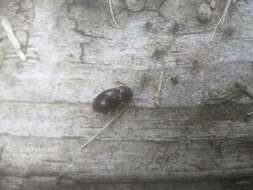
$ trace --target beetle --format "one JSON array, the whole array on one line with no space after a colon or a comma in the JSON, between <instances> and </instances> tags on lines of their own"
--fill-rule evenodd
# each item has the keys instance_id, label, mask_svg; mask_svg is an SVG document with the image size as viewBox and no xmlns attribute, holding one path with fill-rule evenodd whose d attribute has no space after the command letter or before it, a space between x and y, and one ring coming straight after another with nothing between
<instances>
[{"instance_id":1,"label":"beetle","mask_svg":"<svg viewBox=\"0 0 253 190\"><path fill-rule=\"evenodd\" d=\"M110 112L114 112L120 105L123 105L129 103L131 99L132 101L133 96L133 92L132 91L129 87L125 85L122 85L116 88L111 88L104 91L97 95L93 102L92 107L93 105L93 110L96 112L104 114L104 115Z\"/></svg>"}]
</instances>

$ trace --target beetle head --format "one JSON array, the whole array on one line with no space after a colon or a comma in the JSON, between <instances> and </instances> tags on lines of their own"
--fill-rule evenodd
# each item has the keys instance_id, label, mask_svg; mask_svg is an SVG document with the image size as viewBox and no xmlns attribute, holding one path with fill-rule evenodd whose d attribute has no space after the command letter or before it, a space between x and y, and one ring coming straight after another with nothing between
<instances>
[{"instance_id":1,"label":"beetle head","mask_svg":"<svg viewBox=\"0 0 253 190\"><path fill-rule=\"evenodd\" d=\"M133 92L132 91L128 86L124 85L125 86L121 86L118 88L120 91L120 95L121 101L126 103L127 102L131 100L133 96Z\"/></svg>"}]
</instances>

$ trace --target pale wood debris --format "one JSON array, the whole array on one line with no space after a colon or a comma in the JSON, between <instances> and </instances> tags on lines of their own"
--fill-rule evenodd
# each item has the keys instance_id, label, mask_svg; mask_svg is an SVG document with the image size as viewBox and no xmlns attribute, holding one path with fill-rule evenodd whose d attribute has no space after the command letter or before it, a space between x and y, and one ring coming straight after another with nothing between
<instances>
[{"instance_id":1,"label":"pale wood debris","mask_svg":"<svg viewBox=\"0 0 253 190\"><path fill-rule=\"evenodd\" d=\"M14 33L12 28L11 24L6 17L1 17L1 24L3 27L6 33L9 40L13 46L21 60L24 61L26 60L26 57L21 48L21 46Z\"/></svg>"},{"instance_id":2,"label":"pale wood debris","mask_svg":"<svg viewBox=\"0 0 253 190\"><path fill-rule=\"evenodd\" d=\"M108 0L109 2L109 6L112 19L114 24L115 24L116 26L117 22L114 15L112 3L112 0Z\"/></svg>"},{"instance_id":3,"label":"pale wood debris","mask_svg":"<svg viewBox=\"0 0 253 190\"><path fill-rule=\"evenodd\" d=\"M163 81L164 71L161 71L159 81L158 83L156 92L154 97L155 105L159 107L160 105L160 98L162 83Z\"/></svg>"}]
</instances>

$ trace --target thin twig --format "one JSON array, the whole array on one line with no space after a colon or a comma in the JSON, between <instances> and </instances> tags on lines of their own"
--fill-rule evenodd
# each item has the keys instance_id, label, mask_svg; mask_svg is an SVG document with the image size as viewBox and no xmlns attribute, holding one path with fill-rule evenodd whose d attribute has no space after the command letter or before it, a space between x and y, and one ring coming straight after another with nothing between
<instances>
[{"instance_id":1,"label":"thin twig","mask_svg":"<svg viewBox=\"0 0 253 190\"><path fill-rule=\"evenodd\" d=\"M110 11L112 19L114 24L117 25L117 22L115 18L112 6L112 0L108 0L109 2Z\"/></svg>"},{"instance_id":2,"label":"thin twig","mask_svg":"<svg viewBox=\"0 0 253 190\"><path fill-rule=\"evenodd\" d=\"M157 89L154 97L155 99L155 104L156 106L160 106L160 96L162 84L164 73L164 71L161 71L160 76L160 77Z\"/></svg>"},{"instance_id":3,"label":"thin twig","mask_svg":"<svg viewBox=\"0 0 253 190\"><path fill-rule=\"evenodd\" d=\"M214 39L216 32L219 26L219 25L223 25L225 21L225 18L227 14L229 8L232 1L233 0L227 0L227 2L225 8L223 12L223 14L220 19L216 26L215 27L214 31L213 32L211 37L211 41Z\"/></svg>"},{"instance_id":4,"label":"thin twig","mask_svg":"<svg viewBox=\"0 0 253 190\"><path fill-rule=\"evenodd\" d=\"M22 52L20 43L19 42L13 32L13 30L11 24L8 20L7 18L3 17L1 17L1 23L6 33L9 40L13 46L21 60L23 61L26 60L26 57L24 53Z\"/></svg>"},{"instance_id":5,"label":"thin twig","mask_svg":"<svg viewBox=\"0 0 253 190\"><path fill-rule=\"evenodd\" d=\"M114 121L115 122L118 118L120 118L121 115L127 110L128 106L127 105L123 107L117 114L118 115L116 115L105 125L104 126L101 130L92 137L82 146L81 150L84 150L87 146L89 144L94 140L107 128L112 125Z\"/></svg>"}]
</instances>

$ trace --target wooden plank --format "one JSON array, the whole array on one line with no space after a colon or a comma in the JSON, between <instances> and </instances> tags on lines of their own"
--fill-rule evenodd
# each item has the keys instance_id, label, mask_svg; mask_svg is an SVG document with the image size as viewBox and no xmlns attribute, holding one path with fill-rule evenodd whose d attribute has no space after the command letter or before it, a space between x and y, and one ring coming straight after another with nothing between
<instances>
[{"instance_id":1,"label":"wooden plank","mask_svg":"<svg viewBox=\"0 0 253 190\"><path fill-rule=\"evenodd\" d=\"M249 84L252 79L252 57L251 38L252 28L249 27L245 30L239 30L236 36L229 40L225 38L213 43L209 43L210 32L186 31L190 29L184 28L176 37L170 32L174 23L166 20L155 12L149 11L137 14L129 15L121 14L125 23L116 28L109 27L103 24L104 29L97 27L108 18L92 22L86 19L86 14L97 15L97 9L89 9L84 13L85 6L73 6L70 13L65 9L58 15L50 15L53 23L57 23L57 29L50 25L50 31L43 29L49 13L38 15L34 19L36 24L29 31L29 35L21 35L20 39L24 41L29 38L28 59L19 69L13 63L15 59L12 52L7 52L5 57L4 66L2 70L4 78L0 85L1 89L1 99L27 101L33 100L83 102L91 102L95 95L100 91L113 86L114 81L119 80L126 82L132 87L136 89L137 104L143 106L154 106L153 98L155 89L154 84L158 78L160 70L165 69L165 79L161 96L163 106L188 105L199 103L208 89L217 87L222 88L235 81L242 81ZM146 31L145 24L153 19L152 23L158 31L154 32ZM173 87L169 78L175 75L179 77L179 85ZM38 5L45 9L56 9L58 5L49 4ZM164 55L153 57L154 50L165 50ZM197 3L192 1L187 7L190 11ZM245 12L245 19L250 20L252 14ZM65 15L61 21L57 20L61 14ZM141 85L146 79L145 88ZM49 35L54 40L47 40ZM88 32L86 28L87 24L90 28ZM104 13L100 12L99 19ZM131 41L125 44L126 39ZM235 17L234 22L239 22ZM57 52L54 56L51 52ZM138 24L132 25L133 21ZM131 49L128 45L132 44ZM252 6L250 2L248 6ZM47 51L43 50L47 47Z\"/></svg>"},{"instance_id":2,"label":"wooden plank","mask_svg":"<svg viewBox=\"0 0 253 190\"><path fill-rule=\"evenodd\" d=\"M11 74L13 73L3 73L4 80L0 82L0 87L1 91L0 98L2 100L17 101L52 102L56 101L91 103L96 95L101 91L115 86L114 82L118 80L128 83L133 89L135 94L136 104L140 106L154 107L155 82L159 79L159 72L155 71L148 73L147 71L119 70L114 70L108 67L101 70L94 66L64 66L57 69L58 74L54 76L54 68L41 66L28 66L23 68L21 73ZM210 90L224 90L230 86L235 82L241 82L253 89L252 80L252 61L233 61L221 63L213 63L213 65L200 65L199 62L194 65L192 60L175 68L176 70L179 83L174 87L169 77L175 76L166 71L161 94L161 106L181 106L199 104L207 95ZM50 76L45 76L45 73L50 73ZM96 77L101 75L101 80ZM111 74L110 78L105 76Z\"/></svg>"},{"instance_id":3,"label":"wooden plank","mask_svg":"<svg viewBox=\"0 0 253 190\"><path fill-rule=\"evenodd\" d=\"M149 140L154 141L179 141L185 138L190 139L219 139L234 138L253 137L252 121L244 122L244 116L253 109L253 104L232 104L232 105L201 107L183 107L159 108L161 109L151 108L131 107L114 126L104 132L99 138L111 140L130 140L145 141ZM7 135L28 137L63 138L61 137L74 138L80 138L87 141L93 135L104 126L105 122L111 118L109 114L106 118L102 115L93 113L90 105L84 104L68 104L60 102L56 103L42 103L37 104L26 102L2 102L0 105L0 135Z\"/></svg>"},{"instance_id":4,"label":"wooden plank","mask_svg":"<svg viewBox=\"0 0 253 190\"><path fill-rule=\"evenodd\" d=\"M153 182L145 183L128 183L120 184L116 183L110 184L111 183L106 183L86 184L76 183L70 180L63 180L59 183L57 179L52 178L48 179L48 177L40 178L36 177L27 179L23 179L12 177L6 177L2 180L3 182L0 188L4 189L9 188L11 185L13 189L17 190L21 187L27 190L33 190L35 186L41 190L55 190L59 189L64 190L72 189L79 190L87 189L106 190L116 190L120 189L125 190L143 190L148 189L165 190L169 189L180 190L183 188L186 190L193 190L197 188L204 188L208 190L214 190L212 189L220 190L224 187L231 187L231 183L228 181L220 182L222 181L183 181L179 183L173 182L175 183L151 183ZM241 183L239 180L234 183ZM250 180L247 180L246 183L251 182ZM245 187L245 185L239 185L239 186ZM52 188L53 185L56 188Z\"/></svg>"},{"instance_id":5,"label":"wooden plank","mask_svg":"<svg viewBox=\"0 0 253 190\"><path fill-rule=\"evenodd\" d=\"M234 175L238 176L252 173L252 159L253 153L251 147L253 142L251 138L232 139L224 140L211 139L168 142L148 142L142 141L138 142L132 141L95 141L82 154L79 147L82 143L82 140L70 139L55 139L37 138L31 137L29 138L6 136L1 138L1 144L5 144L5 150L2 155L1 170L1 175L7 176L28 177L57 177L70 179L84 182L101 181L117 181L168 180L190 178L195 178L228 177Z\"/></svg>"},{"instance_id":6,"label":"wooden plank","mask_svg":"<svg viewBox=\"0 0 253 190\"><path fill-rule=\"evenodd\" d=\"M148 186L147 188L164 189L181 189L180 182L173 186L171 181L190 179L225 178L233 176L252 176L253 153L252 151L253 135L252 121L246 122L242 118L253 109L253 105L246 99L239 103L229 105L204 108L199 105L211 90L223 91L235 82L241 82L252 89L253 55L252 45L253 33L252 1L237 1L236 10L231 9L228 22L218 32L214 42L208 41L224 7L225 1L219 1L213 13L213 18L209 23L201 24L196 18L198 8L202 0L177 1L169 0L153 2L149 0L145 0L145 10L134 12L128 11L125 4L120 1L113 1L115 13L119 24L113 27L106 5L100 4L93 6L87 1L78 0L70 1L29 0L13 1L2 0L0 10L9 19L28 59L24 63L19 60L4 34L0 30L0 185L0 189L34 189L37 185L43 189L83 188L85 183L112 183L170 181L170 186ZM132 107L110 128L89 145L83 154L79 148L112 117L92 113L91 103L96 94L113 86L116 79L126 83L134 89L136 110ZM161 108L155 108L153 99L157 81L161 71L165 71L161 95ZM120 185L116 187L112 185L107 189L147 189L141 186L129 186ZM225 30L227 26L233 29L231 36L227 36ZM173 84L170 77L178 77L178 84ZM103 187L90 184L89 188L99 189ZM202 185L192 187L188 184L189 189L197 188L204 189Z\"/></svg>"},{"instance_id":7,"label":"wooden plank","mask_svg":"<svg viewBox=\"0 0 253 190\"><path fill-rule=\"evenodd\" d=\"M4 148L2 154L1 170L3 175L24 177L31 176L59 176L88 182L96 180L121 180L134 181L137 175L139 180L152 180L175 179L195 177L227 177L235 174L240 175L252 172L252 153L251 149L252 139L252 124L241 121L243 115L242 110L252 109L244 105L236 105L237 111L233 109L225 114L222 109L229 110L221 106L220 111L216 107L213 111L193 108L156 109L137 109L135 118L132 113L128 113L110 130L88 146L84 154L80 150L81 145L98 129L90 127L90 135L79 126L79 135L68 132L64 136L64 131L71 127L66 121L60 122L60 118L67 118L58 113L68 114L63 111L56 111L57 115L50 115L44 118L47 122L34 125L34 121L38 121L37 116L41 117L39 112L26 112L28 104L22 106L23 110L17 110L16 115L9 120L24 124L25 126L11 130L12 136L6 131L12 127L7 127L5 132L1 131L1 144ZM22 113L32 120L19 122L22 118ZM62 109L62 105L52 105L53 109ZM68 130L78 133L78 128ZM204 119L202 124L198 117ZM41 105L45 109L49 106ZM6 104L10 110L11 105ZM1 115L1 119L7 116ZM42 113L47 113L42 109Z\"/></svg>"}]
</instances>

